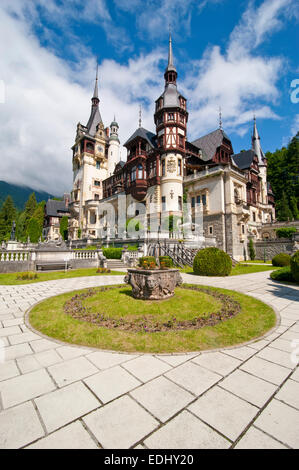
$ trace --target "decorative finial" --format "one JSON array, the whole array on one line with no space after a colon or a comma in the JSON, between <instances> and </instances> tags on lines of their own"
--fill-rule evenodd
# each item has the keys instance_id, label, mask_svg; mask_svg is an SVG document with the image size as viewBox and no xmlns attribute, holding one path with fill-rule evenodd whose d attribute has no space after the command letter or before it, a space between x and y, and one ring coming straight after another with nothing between
<instances>
[{"instance_id":1,"label":"decorative finial","mask_svg":"<svg viewBox=\"0 0 299 470\"><path fill-rule=\"evenodd\" d=\"M142 126L142 108L140 104L139 109L139 128L143 127Z\"/></svg>"},{"instance_id":2,"label":"decorative finial","mask_svg":"<svg viewBox=\"0 0 299 470\"><path fill-rule=\"evenodd\" d=\"M222 111L220 106L219 109L219 129L222 130L223 130L222 123Z\"/></svg>"}]
</instances>

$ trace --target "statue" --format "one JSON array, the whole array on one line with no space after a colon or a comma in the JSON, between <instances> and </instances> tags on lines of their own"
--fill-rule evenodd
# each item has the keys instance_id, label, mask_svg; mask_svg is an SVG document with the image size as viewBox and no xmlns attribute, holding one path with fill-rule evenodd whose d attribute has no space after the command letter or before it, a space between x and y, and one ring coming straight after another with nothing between
<instances>
[{"instance_id":1,"label":"statue","mask_svg":"<svg viewBox=\"0 0 299 470\"><path fill-rule=\"evenodd\" d=\"M14 221L13 221L11 233L10 238L11 241L15 241L16 226L16 222Z\"/></svg>"}]
</instances>

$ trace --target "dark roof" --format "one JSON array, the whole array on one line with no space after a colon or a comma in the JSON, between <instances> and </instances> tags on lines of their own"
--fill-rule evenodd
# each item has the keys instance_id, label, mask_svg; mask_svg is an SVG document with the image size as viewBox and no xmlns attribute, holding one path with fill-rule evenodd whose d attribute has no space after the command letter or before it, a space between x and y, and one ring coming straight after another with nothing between
<instances>
[{"instance_id":1,"label":"dark roof","mask_svg":"<svg viewBox=\"0 0 299 470\"><path fill-rule=\"evenodd\" d=\"M46 212L47 216L60 217L58 216L62 214L60 213L68 213L69 211L67 207L66 206L64 201L58 201L50 199L49 199L46 204Z\"/></svg>"},{"instance_id":2,"label":"dark roof","mask_svg":"<svg viewBox=\"0 0 299 470\"><path fill-rule=\"evenodd\" d=\"M97 106L92 106L91 113L89 120L86 127L87 127L88 133L89 135L94 136L95 136L98 124L103 122L102 121L101 114L100 115L99 107Z\"/></svg>"},{"instance_id":3,"label":"dark roof","mask_svg":"<svg viewBox=\"0 0 299 470\"><path fill-rule=\"evenodd\" d=\"M149 131L141 127L134 132L134 133L127 141L124 145L125 146L126 146L136 138L138 137L143 139L146 140L151 147L154 148L156 147L156 135Z\"/></svg>"},{"instance_id":4,"label":"dark roof","mask_svg":"<svg viewBox=\"0 0 299 470\"><path fill-rule=\"evenodd\" d=\"M238 168L243 169L241 170L248 169L249 169L253 161L255 155L254 151L250 149L251 150L244 151L239 153L232 156L232 160Z\"/></svg>"},{"instance_id":5,"label":"dark roof","mask_svg":"<svg viewBox=\"0 0 299 470\"><path fill-rule=\"evenodd\" d=\"M125 162L121 160L116 164L114 171L114 173L115 173L121 169L125 166L126 162Z\"/></svg>"},{"instance_id":6,"label":"dark roof","mask_svg":"<svg viewBox=\"0 0 299 470\"><path fill-rule=\"evenodd\" d=\"M224 138L230 142L229 138L222 129L218 129L192 142L192 144L201 149L203 153L202 158L205 161L211 160L214 156L218 147L222 144Z\"/></svg>"}]
</instances>

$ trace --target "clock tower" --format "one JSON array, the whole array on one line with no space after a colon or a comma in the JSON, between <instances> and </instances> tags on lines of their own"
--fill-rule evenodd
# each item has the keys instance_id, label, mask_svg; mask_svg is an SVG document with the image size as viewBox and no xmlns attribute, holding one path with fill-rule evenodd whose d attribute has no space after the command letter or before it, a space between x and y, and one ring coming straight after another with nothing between
<instances>
[{"instance_id":1,"label":"clock tower","mask_svg":"<svg viewBox=\"0 0 299 470\"><path fill-rule=\"evenodd\" d=\"M158 149L160 154L161 176L161 210L162 214L166 211L171 214L182 215L183 193L183 175L188 115L186 104L186 100L179 92L177 88L177 72L173 62L172 38L170 34L169 41L169 45L168 64L166 68L164 76L165 80L165 88L164 93L160 96L156 102L156 111L154 117L156 129Z\"/></svg>"},{"instance_id":2,"label":"clock tower","mask_svg":"<svg viewBox=\"0 0 299 470\"><path fill-rule=\"evenodd\" d=\"M73 189L71 195L70 209L72 214L71 225L69 229L72 238L77 238L79 235L83 237L91 237L96 236L95 228L96 222L96 208L103 195L102 181L108 177L108 156L109 134L109 128L105 128L102 119L99 108L98 83L98 68L97 71L94 92L91 101L91 111L87 126L78 123L75 143L72 148L73 154Z\"/></svg>"}]
</instances>

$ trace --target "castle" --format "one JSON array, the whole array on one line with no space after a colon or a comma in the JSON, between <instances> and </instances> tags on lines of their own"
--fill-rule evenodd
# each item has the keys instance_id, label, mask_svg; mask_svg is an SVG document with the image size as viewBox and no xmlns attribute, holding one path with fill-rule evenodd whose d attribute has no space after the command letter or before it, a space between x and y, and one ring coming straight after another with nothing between
<instances>
[{"instance_id":1,"label":"castle","mask_svg":"<svg viewBox=\"0 0 299 470\"><path fill-rule=\"evenodd\" d=\"M119 125L114 119L109 128L104 126L99 108L98 73L96 79L90 117L86 126L78 123L75 143L73 147L73 189L71 195L69 233L71 238L103 239L112 230L114 238L123 238L127 235L118 231L117 222L122 216L126 224L130 218L143 216L147 230L154 225L161 231L161 221L166 214L180 220L183 214L183 202L189 202L189 217L193 224L193 231L197 231L196 212L199 206L203 217L203 236L214 238L216 245L238 260L247 256L249 238L260 239L262 224L273 221L275 217L274 199L267 177L267 162L262 150L255 118L254 123L251 149L235 155L231 141L222 128L221 121L218 129L189 143L187 137L188 110L186 98L177 90L177 72L173 58L172 40L170 35L168 61L164 75L165 83L164 91L156 101L154 119L156 129L155 133L141 127L141 120L137 129L124 145L127 150L127 162L120 160L120 143L118 135ZM113 208L112 215L107 223L108 206ZM118 204L121 197L122 205Z\"/></svg>"}]
</instances>

